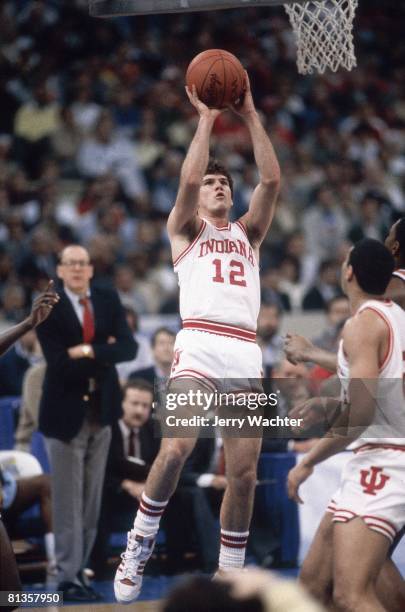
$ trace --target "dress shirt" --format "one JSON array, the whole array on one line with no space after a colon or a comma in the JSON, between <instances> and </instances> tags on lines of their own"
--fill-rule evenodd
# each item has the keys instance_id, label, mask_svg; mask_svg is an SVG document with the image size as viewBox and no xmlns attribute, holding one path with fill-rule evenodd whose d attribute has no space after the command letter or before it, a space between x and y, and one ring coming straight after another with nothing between
<instances>
[{"instance_id":1,"label":"dress shirt","mask_svg":"<svg viewBox=\"0 0 405 612\"><path fill-rule=\"evenodd\" d=\"M66 287L63 288L72 305L82 327L83 325L84 308L80 301L83 297L89 298L90 308L92 308L90 297L91 295L89 289L86 293L85 296L77 294L71 291Z\"/></svg>"}]
</instances>

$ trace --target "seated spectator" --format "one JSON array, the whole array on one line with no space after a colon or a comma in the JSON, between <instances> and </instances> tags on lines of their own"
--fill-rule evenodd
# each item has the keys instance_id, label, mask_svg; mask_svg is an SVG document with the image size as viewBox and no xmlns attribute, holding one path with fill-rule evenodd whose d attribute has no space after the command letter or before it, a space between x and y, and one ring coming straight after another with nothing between
<instances>
[{"instance_id":1,"label":"seated spectator","mask_svg":"<svg viewBox=\"0 0 405 612\"><path fill-rule=\"evenodd\" d=\"M302 300L304 291L304 286L302 282L300 282L300 262L294 256L285 256L280 262L279 267L281 279L279 285L279 287L283 294L287 296L291 306L291 310L296 311L301 309Z\"/></svg>"},{"instance_id":2,"label":"seated spectator","mask_svg":"<svg viewBox=\"0 0 405 612\"><path fill-rule=\"evenodd\" d=\"M312 339L313 344L327 351L333 352L337 352L340 335L343 325L350 315L349 302L346 296L342 295L339 295L328 301L326 305L326 326L323 331Z\"/></svg>"},{"instance_id":3,"label":"seated spectator","mask_svg":"<svg viewBox=\"0 0 405 612\"><path fill-rule=\"evenodd\" d=\"M140 126L140 113L135 102L135 91L129 87L119 86L114 93L114 97L112 111L117 127L117 132L121 135L129 138L132 137L135 131Z\"/></svg>"},{"instance_id":4,"label":"seated spectator","mask_svg":"<svg viewBox=\"0 0 405 612\"><path fill-rule=\"evenodd\" d=\"M32 93L33 99L23 105L19 108L15 117L14 129L14 133L16 137L16 151L18 159L20 160L32 179L38 178L42 162L51 153L50 138L56 132L59 126L59 110L57 105L54 101L52 95L45 82L39 82L34 88Z\"/></svg>"},{"instance_id":5,"label":"seated spectator","mask_svg":"<svg viewBox=\"0 0 405 612\"><path fill-rule=\"evenodd\" d=\"M74 125L82 135L86 135L94 129L102 111L102 107L92 100L92 88L87 84L83 84L77 88L72 105L72 113Z\"/></svg>"},{"instance_id":6,"label":"seated spectator","mask_svg":"<svg viewBox=\"0 0 405 612\"><path fill-rule=\"evenodd\" d=\"M149 342L148 339L139 332L138 323L138 315L136 311L129 307L124 305L125 312L128 325L133 334L133 336L138 345L138 350L135 359L127 362L123 362L116 365L120 381L122 385L126 384L131 372L148 369L153 366L153 360Z\"/></svg>"},{"instance_id":7,"label":"seated spectator","mask_svg":"<svg viewBox=\"0 0 405 612\"><path fill-rule=\"evenodd\" d=\"M300 230L296 230L285 237L285 241L283 245L284 258L291 258L299 263L299 282L300 286L307 287L311 285L317 272L318 264L317 256L310 252L310 246L306 241L304 233Z\"/></svg>"},{"instance_id":8,"label":"seated spectator","mask_svg":"<svg viewBox=\"0 0 405 612\"><path fill-rule=\"evenodd\" d=\"M378 192L369 191L365 194L360 203L359 214L359 218L350 228L347 237L353 244L365 238L372 238L380 241L384 240L389 230L384 221L381 215L381 208L384 200Z\"/></svg>"},{"instance_id":9,"label":"seated spectator","mask_svg":"<svg viewBox=\"0 0 405 612\"><path fill-rule=\"evenodd\" d=\"M161 162L155 174L155 188L152 195L152 201L153 209L161 212L167 214L171 211L178 189L179 179L183 156L177 151L173 150L166 153Z\"/></svg>"},{"instance_id":10,"label":"seated spectator","mask_svg":"<svg viewBox=\"0 0 405 612\"><path fill-rule=\"evenodd\" d=\"M258 341L262 349L263 355L264 376L267 378L271 377L274 365L279 362L282 357L284 341L279 332L282 314L282 311L277 303L263 303L260 309L257 328Z\"/></svg>"},{"instance_id":11,"label":"seated spectator","mask_svg":"<svg viewBox=\"0 0 405 612\"><path fill-rule=\"evenodd\" d=\"M342 329L345 322L350 315L349 303L347 297L342 295L331 299L326 306L327 322L327 326L319 335L312 339L312 343L319 348L332 353L337 353ZM313 390L318 391L322 382L332 376L332 372L316 363L312 368L310 374L310 378L313 383Z\"/></svg>"},{"instance_id":12,"label":"seated spectator","mask_svg":"<svg viewBox=\"0 0 405 612\"><path fill-rule=\"evenodd\" d=\"M261 299L262 303L277 304L280 310L290 311L291 309L290 297L284 292L281 286L282 278L278 268L271 267L263 272L261 276Z\"/></svg>"},{"instance_id":13,"label":"seated spectator","mask_svg":"<svg viewBox=\"0 0 405 612\"><path fill-rule=\"evenodd\" d=\"M8 327L10 323L17 323L26 315L26 296L23 287L19 284L11 281L3 285L1 294L2 316L4 323L8 323L4 327Z\"/></svg>"},{"instance_id":14,"label":"seated spectator","mask_svg":"<svg viewBox=\"0 0 405 612\"><path fill-rule=\"evenodd\" d=\"M89 137L84 140L78 152L77 161L77 167L81 176L90 178L95 177L111 172L119 181L127 197L136 205L146 200L146 188L143 175L137 163L135 151L131 143L122 137L118 138L115 132L115 126L111 116L107 111L103 111L97 122L93 137Z\"/></svg>"},{"instance_id":15,"label":"seated spectator","mask_svg":"<svg viewBox=\"0 0 405 612\"><path fill-rule=\"evenodd\" d=\"M339 245L345 237L347 230L347 221L340 209L337 200L336 195L333 190L329 185L324 185L319 188L313 206L303 215L303 225L307 244L311 254L315 256L319 262L326 258L335 256Z\"/></svg>"},{"instance_id":16,"label":"seated spectator","mask_svg":"<svg viewBox=\"0 0 405 612\"><path fill-rule=\"evenodd\" d=\"M108 539L113 530L125 530L130 529L150 468L159 450L160 438L156 437L151 417L153 397L153 386L140 378L125 385L123 391L122 409L123 415L121 419L112 426L112 435L106 470L102 505L97 536L91 557L94 570L99 574L105 572L108 553Z\"/></svg>"},{"instance_id":17,"label":"seated spectator","mask_svg":"<svg viewBox=\"0 0 405 612\"><path fill-rule=\"evenodd\" d=\"M41 471L39 464L33 470L32 462L35 458L28 454L15 451L1 451L0 456L0 480L3 496L3 519L10 534L16 533L17 521L23 512L36 504L40 504L40 513L44 530L45 548L48 565L47 572L54 575L56 571L56 564L54 536L52 526L50 476L42 473L25 477L23 473Z\"/></svg>"},{"instance_id":18,"label":"seated spectator","mask_svg":"<svg viewBox=\"0 0 405 612\"><path fill-rule=\"evenodd\" d=\"M142 378L153 384L165 381L170 374L174 353L175 333L168 328L162 327L156 330L152 337L151 342L153 365L147 368L136 370L130 373L130 380L134 378Z\"/></svg>"},{"instance_id":19,"label":"seated spectator","mask_svg":"<svg viewBox=\"0 0 405 612\"><path fill-rule=\"evenodd\" d=\"M294 365L286 359L282 359L279 363L274 366L272 377L273 381L277 379L277 387L280 391L280 395L277 407L277 412L282 416L286 416L296 403L308 399L310 395L309 384L309 376L310 372L306 365L302 363Z\"/></svg>"},{"instance_id":20,"label":"seated spectator","mask_svg":"<svg viewBox=\"0 0 405 612\"><path fill-rule=\"evenodd\" d=\"M46 362L42 362L31 365L25 373L23 380L21 403L18 424L15 434L15 449L19 451L29 452L31 447L31 439L34 432L38 430L39 406L42 393L42 387L46 369Z\"/></svg>"},{"instance_id":21,"label":"seated spectator","mask_svg":"<svg viewBox=\"0 0 405 612\"><path fill-rule=\"evenodd\" d=\"M306 293L303 300L303 310L321 310L325 309L327 302L342 293L338 280L338 267L335 260L326 260L321 262L319 267L318 278L313 286Z\"/></svg>"},{"instance_id":22,"label":"seated spectator","mask_svg":"<svg viewBox=\"0 0 405 612\"><path fill-rule=\"evenodd\" d=\"M123 305L136 310L137 313L144 314L147 310L147 305L145 297L142 292L138 290L134 272L130 266L124 264L116 266L114 276L114 284Z\"/></svg>"},{"instance_id":23,"label":"seated spectator","mask_svg":"<svg viewBox=\"0 0 405 612\"><path fill-rule=\"evenodd\" d=\"M52 150L61 166L62 176L67 178L77 176L77 172L75 162L78 150L82 137L78 128L75 123L73 113L71 107L66 106L60 110L60 123L59 127L52 136L51 141Z\"/></svg>"},{"instance_id":24,"label":"seated spectator","mask_svg":"<svg viewBox=\"0 0 405 612\"><path fill-rule=\"evenodd\" d=\"M29 246L20 261L18 268L18 272L23 283L32 289L37 289L42 280L55 277L57 260L56 250L57 246L56 236L48 227L44 226L37 226L30 235L30 239Z\"/></svg>"}]
</instances>

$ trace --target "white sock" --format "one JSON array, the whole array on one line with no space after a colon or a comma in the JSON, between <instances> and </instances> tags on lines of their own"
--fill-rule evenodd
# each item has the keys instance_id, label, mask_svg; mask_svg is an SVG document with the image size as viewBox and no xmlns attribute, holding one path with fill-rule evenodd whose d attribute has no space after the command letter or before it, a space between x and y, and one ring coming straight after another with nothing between
<instances>
[{"instance_id":1,"label":"white sock","mask_svg":"<svg viewBox=\"0 0 405 612\"><path fill-rule=\"evenodd\" d=\"M134 523L134 531L139 535L146 537L153 537L158 531L161 518L169 500L157 502L149 498L143 492Z\"/></svg>"},{"instance_id":2,"label":"white sock","mask_svg":"<svg viewBox=\"0 0 405 612\"><path fill-rule=\"evenodd\" d=\"M238 569L244 566L247 541L249 532L232 532L221 529L221 542L219 560L219 569L223 570Z\"/></svg>"},{"instance_id":3,"label":"white sock","mask_svg":"<svg viewBox=\"0 0 405 612\"><path fill-rule=\"evenodd\" d=\"M45 543L45 548L47 560L50 561L54 562L56 560L55 557L55 540L54 533L52 532L47 532L44 537Z\"/></svg>"}]
</instances>

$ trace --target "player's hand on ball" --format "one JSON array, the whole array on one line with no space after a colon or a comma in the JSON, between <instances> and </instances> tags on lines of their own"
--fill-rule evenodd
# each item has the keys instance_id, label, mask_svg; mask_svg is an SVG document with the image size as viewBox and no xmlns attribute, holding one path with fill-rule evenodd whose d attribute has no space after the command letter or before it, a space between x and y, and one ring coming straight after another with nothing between
<instances>
[{"instance_id":1,"label":"player's hand on ball","mask_svg":"<svg viewBox=\"0 0 405 612\"><path fill-rule=\"evenodd\" d=\"M257 112L255 106L252 95L251 90L249 78L247 71L245 69L245 88L243 93L238 103L229 107L235 112L235 113L243 117L246 117L252 114Z\"/></svg>"},{"instance_id":2,"label":"player's hand on ball","mask_svg":"<svg viewBox=\"0 0 405 612\"><path fill-rule=\"evenodd\" d=\"M222 113L225 109L210 108L203 102L198 97L195 85L193 85L191 91L187 86L185 87L187 95L191 103L196 109L200 116L200 117L205 116L215 119Z\"/></svg>"},{"instance_id":3,"label":"player's hand on ball","mask_svg":"<svg viewBox=\"0 0 405 612\"><path fill-rule=\"evenodd\" d=\"M34 301L32 308L31 313L28 318L31 326L35 328L47 318L51 312L53 308L58 302L60 298L53 288L53 280L49 281L49 282L45 292L38 296Z\"/></svg>"},{"instance_id":4,"label":"player's hand on ball","mask_svg":"<svg viewBox=\"0 0 405 612\"><path fill-rule=\"evenodd\" d=\"M302 462L301 462L293 468L288 474L287 483L287 490L289 498L298 503L304 503L298 493L299 486L309 478L313 471L313 467L311 467Z\"/></svg>"}]
</instances>

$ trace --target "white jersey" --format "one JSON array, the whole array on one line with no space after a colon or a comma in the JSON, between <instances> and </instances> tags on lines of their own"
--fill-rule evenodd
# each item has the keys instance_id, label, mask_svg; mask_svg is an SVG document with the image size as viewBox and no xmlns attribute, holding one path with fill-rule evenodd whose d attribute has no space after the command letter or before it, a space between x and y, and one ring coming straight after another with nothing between
<instances>
[{"instance_id":1,"label":"white jersey","mask_svg":"<svg viewBox=\"0 0 405 612\"><path fill-rule=\"evenodd\" d=\"M405 389L404 385L405 375L405 313L402 308L390 300L368 300L360 307L355 316L368 309L377 313L387 324L389 331L389 344L387 354L380 366L375 415L372 423L349 448L356 448L369 444L380 446L384 445L405 446ZM338 374L342 385L343 393L347 396L350 376L348 363L344 350L342 339L339 344L338 357ZM355 405L351 409L356 410Z\"/></svg>"},{"instance_id":2,"label":"white jersey","mask_svg":"<svg viewBox=\"0 0 405 612\"><path fill-rule=\"evenodd\" d=\"M180 290L180 312L184 328L192 328L206 326L206 330L216 334L215 323L223 325L226 334L227 326L235 331L235 335L241 334L241 339L254 340L260 304L260 289L259 266L243 225L238 220L219 229L204 219L199 232L194 241L174 260L174 270L178 275ZM243 338L244 332L252 337ZM216 326L220 332L222 326Z\"/></svg>"}]
</instances>

